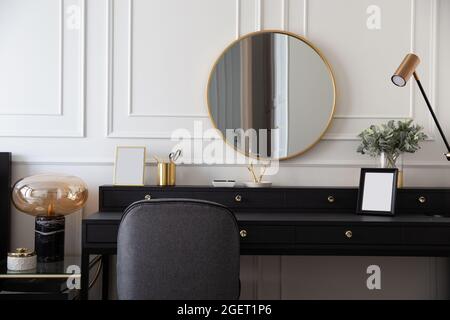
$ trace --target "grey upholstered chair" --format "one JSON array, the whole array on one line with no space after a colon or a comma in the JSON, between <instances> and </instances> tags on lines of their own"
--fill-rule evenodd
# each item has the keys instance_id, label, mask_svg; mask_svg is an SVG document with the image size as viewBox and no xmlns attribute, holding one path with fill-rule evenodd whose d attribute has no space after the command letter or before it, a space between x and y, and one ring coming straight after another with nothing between
<instances>
[{"instance_id":1,"label":"grey upholstered chair","mask_svg":"<svg viewBox=\"0 0 450 320\"><path fill-rule=\"evenodd\" d=\"M240 262L239 233L237 222L232 212L225 207L212 202L183 199L162 199L136 202L126 209L119 228L117 252L117 286L119 299L170 299L174 300L181 299L238 299L240 290L239 274Z\"/></svg>"}]
</instances>

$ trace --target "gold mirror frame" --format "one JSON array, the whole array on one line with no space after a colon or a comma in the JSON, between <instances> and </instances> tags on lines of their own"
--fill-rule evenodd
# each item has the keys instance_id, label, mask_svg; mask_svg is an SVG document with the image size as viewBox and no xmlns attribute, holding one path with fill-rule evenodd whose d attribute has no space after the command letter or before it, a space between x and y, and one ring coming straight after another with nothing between
<instances>
[{"instance_id":1,"label":"gold mirror frame","mask_svg":"<svg viewBox=\"0 0 450 320\"><path fill-rule=\"evenodd\" d=\"M222 140L232 148L247 157L259 160L279 160L277 161L287 160L299 156L313 148L315 145L319 143L329 128L335 113L336 101L336 97L337 93L335 79L332 69L330 65L321 51L307 39L294 33L286 31L273 29L274 30L265 30L249 33L240 37L232 42L226 47L215 61L210 71L206 88L206 101L208 112L208 116L213 126L220 134ZM209 93L209 89L212 79L213 73L218 63L229 49L242 40L262 33L278 33L293 37L303 42L315 51L323 61L329 73L332 82L333 90L333 104L329 119L325 127L316 140L304 149L288 156L277 159L265 158L252 155L237 148L229 143L224 136L223 132L219 130L215 121L212 116Z\"/></svg>"}]
</instances>

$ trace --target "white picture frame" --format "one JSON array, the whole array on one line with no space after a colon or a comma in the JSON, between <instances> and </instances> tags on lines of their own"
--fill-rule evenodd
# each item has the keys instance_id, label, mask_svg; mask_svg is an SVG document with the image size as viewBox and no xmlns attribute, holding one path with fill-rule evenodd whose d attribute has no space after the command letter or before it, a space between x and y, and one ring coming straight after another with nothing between
<instances>
[{"instance_id":1,"label":"white picture frame","mask_svg":"<svg viewBox=\"0 0 450 320\"><path fill-rule=\"evenodd\" d=\"M145 168L146 147L142 146L117 146L115 153L114 173L113 180L113 185L120 186L144 186Z\"/></svg>"}]
</instances>

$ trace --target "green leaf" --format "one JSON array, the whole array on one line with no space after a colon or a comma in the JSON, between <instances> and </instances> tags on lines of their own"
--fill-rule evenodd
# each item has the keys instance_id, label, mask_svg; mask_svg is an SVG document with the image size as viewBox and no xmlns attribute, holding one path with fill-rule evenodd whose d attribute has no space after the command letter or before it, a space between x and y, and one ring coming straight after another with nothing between
<instances>
[{"instance_id":1,"label":"green leaf","mask_svg":"<svg viewBox=\"0 0 450 320\"><path fill-rule=\"evenodd\" d=\"M383 152L393 155L398 155L405 152L412 153L420 149L420 143L426 139L427 135L423 132L423 128L418 125L414 125L412 118L404 121L398 121L390 120L386 123L378 126L372 125L357 135L361 139L360 144L357 148L357 152L363 154L367 154L373 157L378 156Z\"/></svg>"}]
</instances>

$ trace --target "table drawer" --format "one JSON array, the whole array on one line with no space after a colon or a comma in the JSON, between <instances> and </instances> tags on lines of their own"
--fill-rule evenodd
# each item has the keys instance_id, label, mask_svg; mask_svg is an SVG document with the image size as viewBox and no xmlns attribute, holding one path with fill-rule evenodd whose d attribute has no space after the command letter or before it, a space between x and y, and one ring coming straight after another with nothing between
<instances>
[{"instance_id":1,"label":"table drawer","mask_svg":"<svg viewBox=\"0 0 450 320\"><path fill-rule=\"evenodd\" d=\"M432 192L424 190L399 190L397 194L397 208L406 209L410 211L428 213L436 213L443 214L445 210L446 197L446 193L442 192Z\"/></svg>"},{"instance_id":2,"label":"table drawer","mask_svg":"<svg viewBox=\"0 0 450 320\"><path fill-rule=\"evenodd\" d=\"M450 246L450 228L446 227L405 227L403 233L404 231L404 239L406 243L413 245L443 245Z\"/></svg>"},{"instance_id":3,"label":"table drawer","mask_svg":"<svg viewBox=\"0 0 450 320\"><path fill-rule=\"evenodd\" d=\"M284 195L281 193L262 190L261 191L241 190L231 190L228 192L221 194L222 201L217 201L220 203L231 208L280 208L284 207Z\"/></svg>"},{"instance_id":4,"label":"table drawer","mask_svg":"<svg viewBox=\"0 0 450 320\"><path fill-rule=\"evenodd\" d=\"M111 210L122 211L131 204L137 201L143 200L158 199L171 198L178 199L182 198L187 199L191 199L206 200L215 202L225 204L227 198L222 193L210 192L199 192L179 191L172 189L162 189L142 190L104 190L103 195L102 206L103 210ZM230 193L228 202L233 203L234 195Z\"/></svg>"},{"instance_id":5,"label":"table drawer","mask_svg":"<svg viewBox=\"0 0 450 320\"><path fill-rule=\"evenodd\" d=\"M318 209L325 209L329 210L336 209L346 209L352 212L356 211L357 197L357 190L351 189L347 190L325 189L310 189L312 190L290 191L286 192L286 204L288 208L311 209L311 210Z\"/></svg>"},{"instance_id":6,"label":"table drawer","mask_svg":"<svg viewBox=\"0 0 450 320\"><path fill-rule=\"evenodd\" d=\"M109 244L113 244L117 243L117 239L119 224L93 224L86 226L86 230L85 239L86 243L99 244L97 243Z\"/></svg>"},{"instance_id":7,"label":"table drawer","mask_svg":"<svg viewBox=\"0 0 450 320\"><path fill-rule=\"evenodd\" d=\"M295 231L296 243L305 244L346 244L350 245L354 244L367 245L390 244L402 244L402 229L399 227L376 227L354 226L350 225L348 226L298 226Z\"/></svg>"},{"instance_id":8,"label":"table drawer","mask_svg":"<svg viewBox=\"0 0 450 320\"><path fill-rule=\"evenodd\" d=\"M236 189L224 190L200 191L192 192L167 188L169 189L160 188L162 189L142 190L104 190L101 202L101 211L121 211L134 202L145 199L180 198L204 200L215 202L231 208L278 208L284 206L284 198L283 193L260 190L248 190Z\"/></svg>"},{"instance_id":9,"label":"table drawer","mask_svg":"<svg viewBox=\"0 0 450 320\"><path fill-rule=\"evenodd\" d=\"M240 234L242 243L293 243L295 239L295 227L291 226L248 226L244 225L240 227Z\"/></svg>"},{"instance_id":10,"label":"table drawer","mask_svg":"<svg viewBox=\"0 0 450 320\"><path fill-rule=\"evenodd\" d=\"M153 199L164 198L166 194L163 190L159 191L135 190L122 190L120 189L116 190L110 189L112 190L103 190L101 199L100 206L101 211L122 211L131 204L137 201L149 199Z\"/></svg>"}]
</instances>

